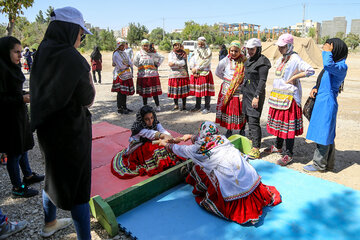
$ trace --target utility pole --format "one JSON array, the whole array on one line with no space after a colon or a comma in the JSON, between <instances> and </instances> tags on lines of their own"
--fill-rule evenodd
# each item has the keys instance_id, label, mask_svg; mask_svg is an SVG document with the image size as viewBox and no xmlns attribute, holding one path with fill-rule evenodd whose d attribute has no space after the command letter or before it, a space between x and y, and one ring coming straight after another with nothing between
<instances>
[{"instance_id":1,"label":"utility pole","mask_svg":"<svg viewBox=\"0 0 360 240\"><path fill-rule=\"evenodd\" d=\"M305 9L306 5L304 2L303 7L303 13L302 28L302 37L305 37Z\"/></svg>"},{"instance_id":2,"label":"utility pole","mask_svg":"<svg viewBox=\"0 0 360 240\"><path fill-rule=\"evenodd\" d=\"M164 22L165 20L163 16L163 41L165 37L164 26Z\"/></svg>"}]
</instances>

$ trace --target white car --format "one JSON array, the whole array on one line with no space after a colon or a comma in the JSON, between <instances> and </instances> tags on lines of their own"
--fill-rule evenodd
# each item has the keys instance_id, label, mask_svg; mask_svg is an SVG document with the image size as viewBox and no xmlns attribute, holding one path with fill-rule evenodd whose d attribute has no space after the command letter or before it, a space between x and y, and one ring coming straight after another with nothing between
<instances>
[{"instance_id":1,"label":"white car","mask_svg":"<svg viewBox=\"0 0 360 240\"><path fill-rule=\"evenodd\" d=\"M193 52L197 47L197 41L189 40L187 41L183 41L182 45L184 46L184 50L188 49L189 52Z\"/></svg>"}]
</instances>

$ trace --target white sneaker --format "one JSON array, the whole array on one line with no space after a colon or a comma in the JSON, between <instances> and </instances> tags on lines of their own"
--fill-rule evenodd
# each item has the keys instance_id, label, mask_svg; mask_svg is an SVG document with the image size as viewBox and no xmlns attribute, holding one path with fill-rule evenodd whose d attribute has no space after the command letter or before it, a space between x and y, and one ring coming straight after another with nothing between
<instances>
[{"instance_id":1,"label":"white sneaker","mask_svg":"<svg viewBox=\"0 0 360 240\"><path fill-rule=\"evenodd\" d=\"M160 112L161 110L160 106L156 106L155 109L156 112Z\"/></svg>"},{"instance_id":2,"label":"white sneaker","mask_svg":"<svg viewBox=\"0 0 360 240\"><path fill-rule=\"evenodd\" d=\"M210 111L207 109L203 109L202 112L202 114L208 114Z\"/></svg>"},{"instance_id":3,"label":"white sneaker","mask_svg":"<svg viewBox=\"0 0 360 240\"><path fill-rule=\"evenodd\" d=\"M57 219L56 224L51 226L44 226L40 234L41 236L45 238L49 237L55 233L56 232L67 227L72 223L72 219L70 218L64 218L62 219Z\"/></svg>"}]
</instances>

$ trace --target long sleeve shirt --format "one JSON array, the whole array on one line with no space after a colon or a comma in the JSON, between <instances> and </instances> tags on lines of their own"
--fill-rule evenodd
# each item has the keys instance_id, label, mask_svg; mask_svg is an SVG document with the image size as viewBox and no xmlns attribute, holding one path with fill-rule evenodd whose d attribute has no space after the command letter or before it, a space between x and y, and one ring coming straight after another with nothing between
<instances>
[{"instance_id":1,"label":"long sleeve shirt","mask_svg":"<svg viewBox=\"0 0 360 240\"><path fill-rule=\"evenodd\" d=\"M131 60L127 54L123 51L117 50L113 55L113 63L115 64L114 73L114 78L115 80L117 76L119 76L121 80L127 80L133 78L132 73L130 70L130 68L133 64Z\"/></svg>"},{"instance_id":2,"label":"long sleeve shirt","mask_svg":"<svg viewBox=\"0 0 360 240\"><path fill-rule=\"evenodd\" d=\"M236 65L236 61L227 57L224 57L219 63L215 71L215 75L219 77L219 78L223 80L222 86L221 90L222 94L226 94L232 80L235 70ZM241 86L241 84L235 92L234 95L238 95L240 92Z\"/></svg>"},{"instance_id":3,"label":"long sleeve shirt","mask_svg":"<svg viewBox=\"0 0 360 240\"><path fill-rule=\"evenodd\" d=\"M149 53L143 50L139 50L136 54L134 58L134 65L139 68L138 69L138 77L142 78L145 77L154 77L159 76L157 67L158 68L164 60L164 57L158 53Z\"/></svg>"},{"instance_id":4,"label":"long sleeve shirt","mask_svg":"<svg viewBox=\"0 0 360 240\"><path fill-rule=\"evenodd\" d=\"M186 67L187 67L185 59L179 60L174 52L173 51L169 53L168 58L168 62L174 64L171 68L170 66L170 71L169 78L186 78L188 77L188 73Z\"/></svg>"},{"instance_id":5,"label":"long sleeve shirt","mask_svg":"<svg viewBox=\"0 0 360 240\"><path fill-rule=\"evenodd\" d=\"M156 140L155 138L155 134L158 132L169 135L171 135L167 130L163 128L163 127L159 122L157 125L157 130L147 129L142 129L139 133L135 135L130 137L129 140L130 143L134 141L135 141L139 142L141 137L144 138L148 139L152 141L152 140Z\"/></svg>"}]
</instances>

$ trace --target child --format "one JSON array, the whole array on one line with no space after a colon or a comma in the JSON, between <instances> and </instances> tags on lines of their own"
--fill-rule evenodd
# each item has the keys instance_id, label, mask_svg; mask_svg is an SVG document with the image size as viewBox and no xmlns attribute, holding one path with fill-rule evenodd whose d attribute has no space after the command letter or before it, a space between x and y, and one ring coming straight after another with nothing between
<instances>
[{"instance_id":1,"label":"child","mask_svg":"<svg viewBox=\"0 0 360 240\"><path fill-rule=\"evenodd\" d=\"M232 145L227 138L218 134L218 129L214 122L207 121L200 124L199 134L195 136L185 134L182 138L185 142L191 138L193 145L182 145L170 144L163 140L160 141L160 146L164 146L170 152L184 158L191 158L194 163L193 167L185 181L195 187L192 194L196 195L195 199L198 204L218 216L242 224L249 222L255 224L259 219L262 214L262 209L266 206L275 206L281 202L281 196L275 187L262 184L261 178L253 167L247 162L247 158Z\"/></svg>"},{"instance_id":2,"label":"child","mask_svg":"<svg viewBox=\"0 0 360 240\"><path fill-rule=\"evenodd\" d=\"M145 105L140 109L136 115L136 119L131 129L131 136L129 139L130 144L129 144L128 148L124 149L115 155L113 159L112 158L111 170L114 175L122 179L132 178L139 175L147 175L152 176L172 166L174 166L179 159L176 155L169 153L162 147L156 144L152 144L152 141L161 139L168 140L173 138L170 133L164 129L157 119L155 112L151 106Z\"/></svg>"},{"instance_id":3,"label":"child","mask_svg":"<svg viewBox=\"0 0 360 240\"><path fill-rule=\"evenodd\" d=\"M178 102L178 98L182 98L182 106L181 111L186 110L186 97L189 96L190 89L189 84L189 78L187 68L187 61L186 52L181 49L181 44L179 40L173 40L173 51L170 52L168 58L170 68L170 72L168 84L168 97L174 99L174 106L173 110L179 110Z\"/></svg>"}]
</instances>

